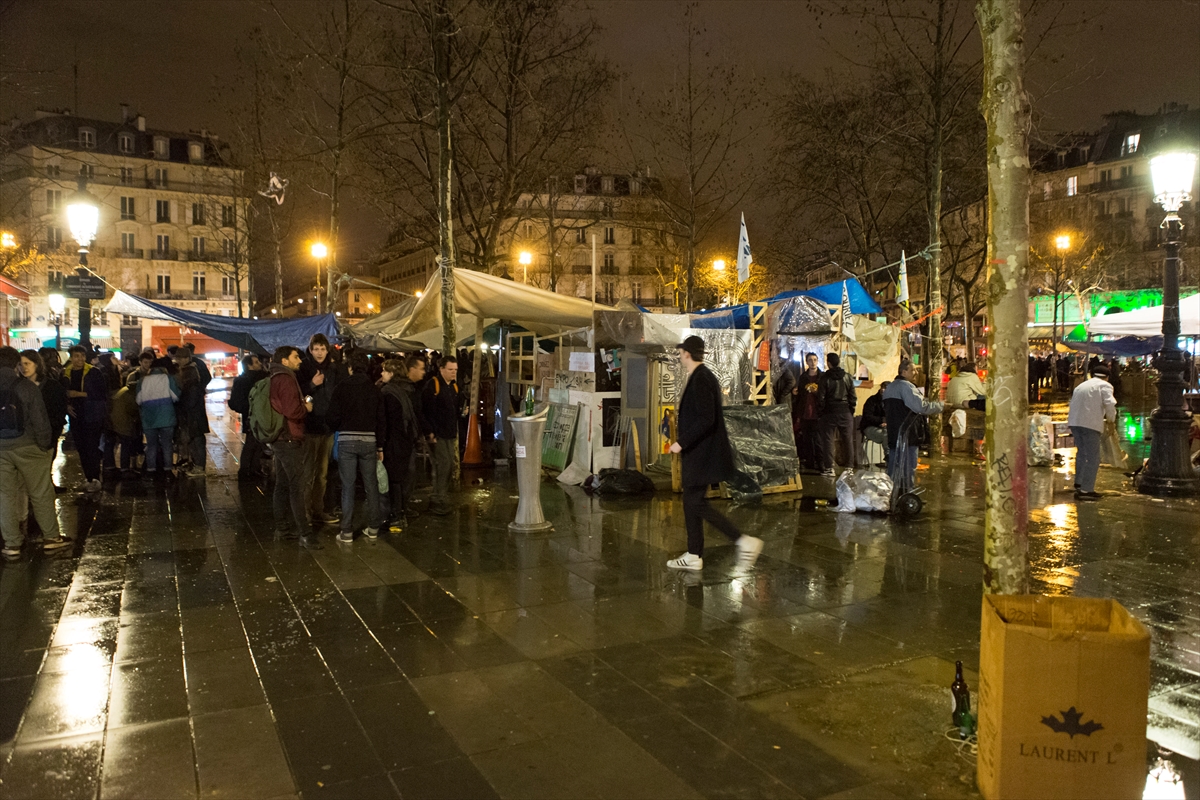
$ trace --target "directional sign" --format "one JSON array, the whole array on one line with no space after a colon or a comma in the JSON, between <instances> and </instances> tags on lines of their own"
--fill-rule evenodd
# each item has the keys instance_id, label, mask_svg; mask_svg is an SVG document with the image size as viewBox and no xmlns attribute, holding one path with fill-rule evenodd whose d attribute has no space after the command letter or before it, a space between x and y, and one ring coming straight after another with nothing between
<instances>
[{"instance_id":1,"label":"directional sign","mask_svg":"<svg viewBox=\"0 0 1200 800\"><path fill-rule=\"evenodd\" d=\"M76 299L103 300L106 295L106 286L101 278L90 275L82 276L76 275L63 276L62 283L63 294L66 298Z\"/></svg>"}]
</instances>

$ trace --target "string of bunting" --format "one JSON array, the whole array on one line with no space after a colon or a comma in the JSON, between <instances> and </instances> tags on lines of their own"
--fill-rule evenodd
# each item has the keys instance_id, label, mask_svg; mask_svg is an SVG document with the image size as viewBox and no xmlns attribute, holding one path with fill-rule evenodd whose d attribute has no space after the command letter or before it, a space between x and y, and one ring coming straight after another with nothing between
<instances>
[{"instance_id":1,"label":"string of bunting","mask_svg":"<svg viewBox=\"0 0 1200 800\"><path fill-rule=\"evenodd\" d=\"M910 328L918 325L936 314L940 314L944 312L944 305L928 313L923 316L908 323L899 326L904 329Z\"/></svg>"}]
</instances>

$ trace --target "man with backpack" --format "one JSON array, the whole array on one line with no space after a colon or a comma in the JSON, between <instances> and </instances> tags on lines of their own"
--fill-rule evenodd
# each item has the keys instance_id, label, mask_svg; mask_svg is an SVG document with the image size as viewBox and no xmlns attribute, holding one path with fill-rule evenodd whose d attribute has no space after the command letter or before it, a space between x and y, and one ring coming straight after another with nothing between
<instances>
[{"instance_id":1,"label":"man with backpack","mask_svg":"<svg viewBox=\"0 0 1200 800\"><path fill-rule=\"evenodd\" d=\"M231 410L241 415L243 433L246 439L241 452L238 474L239 481L253 481L262 477L261 464L264 447L254 434L251 423L250 392L257 383L268 377L268 373L264 368L258 355L248 354L242 360L242 373L233 381L228 404Z\"/></svg>"},{"instance_id":2,"label":"man with backpack","mask_svg":"<svg viewBox=\"0 0 1200 800\"><path fill-rule=\"evenodd\" d=\"M28 504L32 502L35 518L43 534L43 550L54 550L69 546L72 541L60 535L56 512L51 470L55 443L40 391L34 383L16 373L21 356L13 347L0 347L0 535L3 539L2 555L6 560L19 558L25 537L20 525Z\"/></svg>"},{"instance_id":3,"label":"man with backpack","mask_svg":"<svg viewBox=\"0 0 1200 800\"><path fill-rule=\"evenodd\" d=\"M175 406L180 397L180 390L174 377L167 373L172 363L168 357L161 357L151 362L151 370L137 383L136 402L140 410L141 425L146 441L145 476L149 480L166 479L172 475L173 439L177 420Z\"/></svg>"},{"instance_id":4,"label":"man with backpack","mask_svg":"<svg viewBox=\"0 0 1200 800\"><path fill-rule=\"evenodd\" d=\"M319 540L313 532L308 511L309 492L312 480L312 471L304 454L305 422L313 403L304 401L296 375L303 361L299 349L285 344L275 351L269 380L258 383L250 391L251 426L260 442L272 444L275 485L273 495L273 508L276 525L276 537L282 539L299 539L302 547L313 550L323 549Z\"/></svg>"},{"instance_id":5,"label":"man with backpack","mask_svg":"<svg viewBox=\"0 0 1200 800\"><path fill-rule=\"evenodd\" d=\"M817 395L817 404L820 411L819 426L823 442L822 471L828 477L833 477L837 440L839 432L845 443L849 469L854 467L856 450L854 428L854 417L856 409L856 398L853 378L840 367L840 357L833 352L826 355L828 369L820 378Z\"/></svg>"}]
</instances>

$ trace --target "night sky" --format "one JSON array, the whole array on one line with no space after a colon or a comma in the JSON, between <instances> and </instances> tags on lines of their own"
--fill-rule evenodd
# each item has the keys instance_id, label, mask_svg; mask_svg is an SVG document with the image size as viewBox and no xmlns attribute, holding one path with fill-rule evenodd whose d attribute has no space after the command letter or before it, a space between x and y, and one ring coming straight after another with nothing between
<instances>
[{"instance_id":1,"label":"night sky","mask_svg":"<svg viewBox=\"0 0 1200 800\"><path fill-rule=\"evenodd\" d=\"M116 119L123 101L145 114L151 126L183 130L206 128L219 135L229 127L215 93L234 91L234 52L254 24L277 25L274 11L253 0L0 0L0 48L4 73L0 96L0 116L29 118L36 106L68 108L73 105L72 62L79 60L79 115ZM1054 64L1043 58L1031 65L1029 80L1042 132L1095 129L1107 110L1153 111L1169 100L1200 107L1200 0L1076 0L1066 3L1063 20L1092 15L1087 25L1057 39L1045 55L1062 57ZM826 70L847 70L845 55L855 53L861 38L853 22L826 19L819 28L805 1L708 0L699 4L709 47L722 58L736 61L775 90L788 72L817 79ZM624 83L649 87L671 70L670 43L679 33L682 4L666 1L613 0L593 3L593 11L604 27L600 47L625 75ZM368 247L375 228L365 217L353 235L359 246ZM315 5L307 0L286 0L280 7L300 18Z\"/></svg>"}]
</instances>

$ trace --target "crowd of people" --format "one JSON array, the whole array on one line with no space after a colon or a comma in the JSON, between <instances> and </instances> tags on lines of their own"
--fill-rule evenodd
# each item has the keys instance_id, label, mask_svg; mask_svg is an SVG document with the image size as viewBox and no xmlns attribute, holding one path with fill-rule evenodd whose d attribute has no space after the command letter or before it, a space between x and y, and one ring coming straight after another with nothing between
<instances>
[{"instance_id":1,"label":"crowd of people","mask_svg":"<svg viewBox=\"0 0 1200 800\"><path fill-rule=\"evenodd\" d=\"M403 358L371 359L362 351L339 352L319 333L304 348L280 346L266 364L257 354L246 355L228 394L229 409L241 415L243 437L237 479L252 482L274 477L273 502L278 538L298 540L307 549L321 548L321 528L336 525L340 542L355 538L356 487L361 480L366 499L361 533L375 538L382 529L397 531L418 511L413 501L418 454L428 452L434 477L429 513L450 514L449 494L464 405L457 381L458 363L453 356L441 358L428 376L429 359L420 353ZM208 460L206 395L213 373L191 344L170 348L163 356L150 349L122 362L115 355L72 346L65 365L54 348L21 351L0 347L0 517L6 558L20 557L31 509L45 550L68 545L55 522L54 495L67 489L53 485L52 468L65 429L79 458L83 494L93 494L118 481L144 480L161 483L205 475ZM335 461L341 492L329 499L330 464Z\"/></svg>"}]
</instances>

